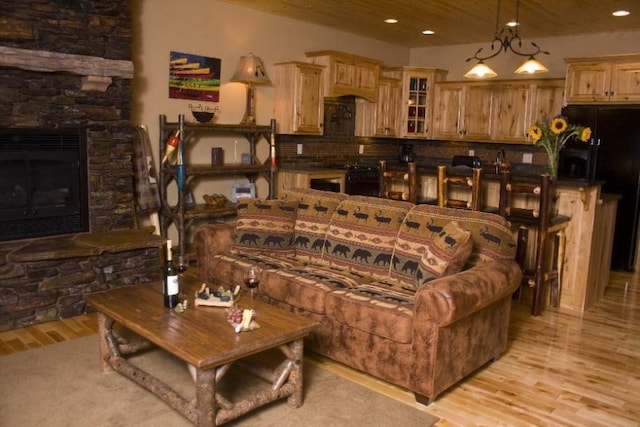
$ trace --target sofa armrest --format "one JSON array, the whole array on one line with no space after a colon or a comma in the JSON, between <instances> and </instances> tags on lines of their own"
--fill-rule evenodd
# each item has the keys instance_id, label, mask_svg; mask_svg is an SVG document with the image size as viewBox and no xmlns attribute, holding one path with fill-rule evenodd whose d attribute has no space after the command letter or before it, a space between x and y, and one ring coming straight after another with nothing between
<instances>
[{"instance_id":1,"label":"sofa armrest","mask_svg":"<svg viewBox=\"0 0 640 427\"><path fill-rule=\"evenodd\" d=\"M218 224L207 224L199 226L193 236L193 242L196 251L198 263L198 271L199 277L205 277L203 269L206 267L206 260L215 255L220 254L229 253L233 246L235 234L236 223L233 222Z\"/></svg>"},{"instance_id":2,"label":"sofa armrest","mask_svg":"<svg viewBox=\"0 0 640 427\"><path fill-rule=\"evenodd\" d=\"M432 322L442 327L448 325L505 297L513 294L521 283L522 273L517 263L511 260L500 260L481 263L467 270L451 275L440 278L426 284L416 292L415 303L415 317L416 325L426 322Z\"/></svg>"}]
</instances>

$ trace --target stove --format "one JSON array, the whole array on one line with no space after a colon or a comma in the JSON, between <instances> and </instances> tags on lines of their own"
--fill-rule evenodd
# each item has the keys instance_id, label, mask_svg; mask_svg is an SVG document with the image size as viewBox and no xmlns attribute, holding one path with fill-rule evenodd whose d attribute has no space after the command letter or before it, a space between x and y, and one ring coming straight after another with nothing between
<instances>
[{"instance_id":1,"label":"stove","mask_svg":"<svg viewBox=\"0 0 640 427\"><path fill-rule=\"evenodd\" d=\"M350 195L379 196L379 168L375 166L359 165L345 165L345 192Z\"/></svg>"}]
</instances>

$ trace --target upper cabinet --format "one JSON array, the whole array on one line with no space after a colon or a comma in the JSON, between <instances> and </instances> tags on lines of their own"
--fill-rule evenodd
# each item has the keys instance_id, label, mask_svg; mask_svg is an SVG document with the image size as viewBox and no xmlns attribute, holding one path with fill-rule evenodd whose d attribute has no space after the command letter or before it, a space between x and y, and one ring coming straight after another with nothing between
<instances>
[{"instance_id":1,"label":"upper cabinet","mask_svg":"<svg viewBox=\"0 0 640 427\"><path fill-rule=\"evenodd\" d=\"M306 52L305 54L312 63L325 67L324 77L324 86L323 97L335 97L347 95L354 95L365 99L371 102L376 102L378 98L378 88L380 72L380 61L373 59L336 51L327 50L323 51Z\"/></svg>"},{"instance_id":2,"label":"upper cabinet","mask_svg":"<svg viewBox=\"0 0 640 427\"><path fill-rule=\"evenodd\" d=\"M529 141L527 133L529 126L539 121L546 115L552 117L560 113L562 107L564 79L538 79L494 82L441 82L436 84L434 106L434 138L479 141L524 142Z\"/></svg>"},{"instance_id":3,"label":"upper cabinet","mask_svg":"<svg viewBox=\"0 0 640 427\"><path fill-rule=\"evenodd\" d=\"M428 138L432 136L434 83L445 79L447 72L439 69L407 66L403 67L391 68L383 70L383 76L401 80L402 86L401 97L399 101L400 117L396 134L401 137L414 138Z\"/></svg>"},{"instance_id":4,"label":"upper cabinet","mask_svg":"<svg viewBox=\"0 0 640 427\"><path fill-rule=\"evenodd\" d=\"M400 115L401 111L400 109L402 86L401 80L384 77L380 77L377 102L373 103L362 99L356 99L356 112L355 135L366 137L374 136L379 137L398 137Z\"/></svg>"},{"instance_id":5,"label":"upper cabinet","mask_svg":"<svg viewBox=\"0 0 640 427\"><path fill-rule=\"evenodd\" d=\"M276 70L275 85L275 98L274 115L276 119L278 133L290 134L322 135L323 131L324 101L322 93L323 83L322 77L324 67L303 62L292 61L274 64Z\"/></svg>"},{"instance_id":6,"label":"upper cabinet","mask_svg":"<svg viewBox=\"0 0 640 427\"><path fill-rule=\"evenodd\" d=\"M434 109L433 134L434 138L454 139L486 140L491 139L492 122L491 117L495 102L493 87L489 84L482 83L478 84L461 82L442 82L436 84Z\"/></svg>"},{"instance_id":7,"label":"upper cabinet","mask_svg":"<svg viewBox=\"0 0 640 427\"><path fill-rule=\"evenodd\" d=\"M566 87L566 104L633 103L640 102L640 55L613 55L609 56L582 58L571 58L565 59L567 64Z\"/></svg>"}]
</instances>

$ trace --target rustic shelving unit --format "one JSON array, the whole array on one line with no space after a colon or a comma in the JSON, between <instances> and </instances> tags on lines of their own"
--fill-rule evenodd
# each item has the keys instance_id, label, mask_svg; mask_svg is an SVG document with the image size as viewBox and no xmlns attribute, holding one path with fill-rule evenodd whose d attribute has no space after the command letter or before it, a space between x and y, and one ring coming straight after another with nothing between
<instances>
[{"instance_id":1,"label":"rustic shelving unit","mask_svg":"<svg viewBox=\"0 0 640 427\"><path fill-rule=\"evenodd\" d=\"M180 144L178 148L181 152L184 168L184 184L177 192L177 203L170 204L166 193L170 185L178 183L178 167L172 162L168 161L160 165L159 176L159 189L161 201L160 218L160 229L162 236L167 237L169 228L172 224L177 228L178 238L176 256L188 261L194 255L188 246L189 237L186 232L192 221L229 217L237 215L237 206L229 201L221 207L216 207L202 203L186 204L186 197L195 182L204 179L212 179L237 175L245 175L249 182L255 182L257 178L264 177L269 183L268 199L273 197L276 170L275 155L275 120L271 120L271 125L192 123L186 122L184 115L179 115L177 122L168 122L166 115L159 115L159 146L160 160L164 157L167 140L176 130L180 130ZM225 136L242 135L249 143L249 151L251 163L245 164L241 163L225 164L217 166L189 163L188 152L191 145L199 143L199 137L203 135ZM270 144L269 156L263 164L258 161L256 154L256 146L263 140Z\"/></svg>"}]
</instances>

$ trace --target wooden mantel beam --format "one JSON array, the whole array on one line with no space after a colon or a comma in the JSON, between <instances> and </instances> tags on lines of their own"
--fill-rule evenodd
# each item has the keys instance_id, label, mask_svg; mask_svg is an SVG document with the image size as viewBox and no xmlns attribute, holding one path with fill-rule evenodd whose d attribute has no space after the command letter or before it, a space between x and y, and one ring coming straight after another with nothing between
<instances>
[{"instance_id":1,"label":"wooden mantel beam","mask_svg":"<svg viewBox=\"0 0 640 427\"><path fill-rule=\"evenodd\" d=\"M107 59L99 57L69 54L38 50L31 50L0 46L0 66L16 67L27 70L49 72L67 72L84 76L109 77L118 77L126 79L133 79L134 67L132 61Z\"/></svg>"}]
</instances>

